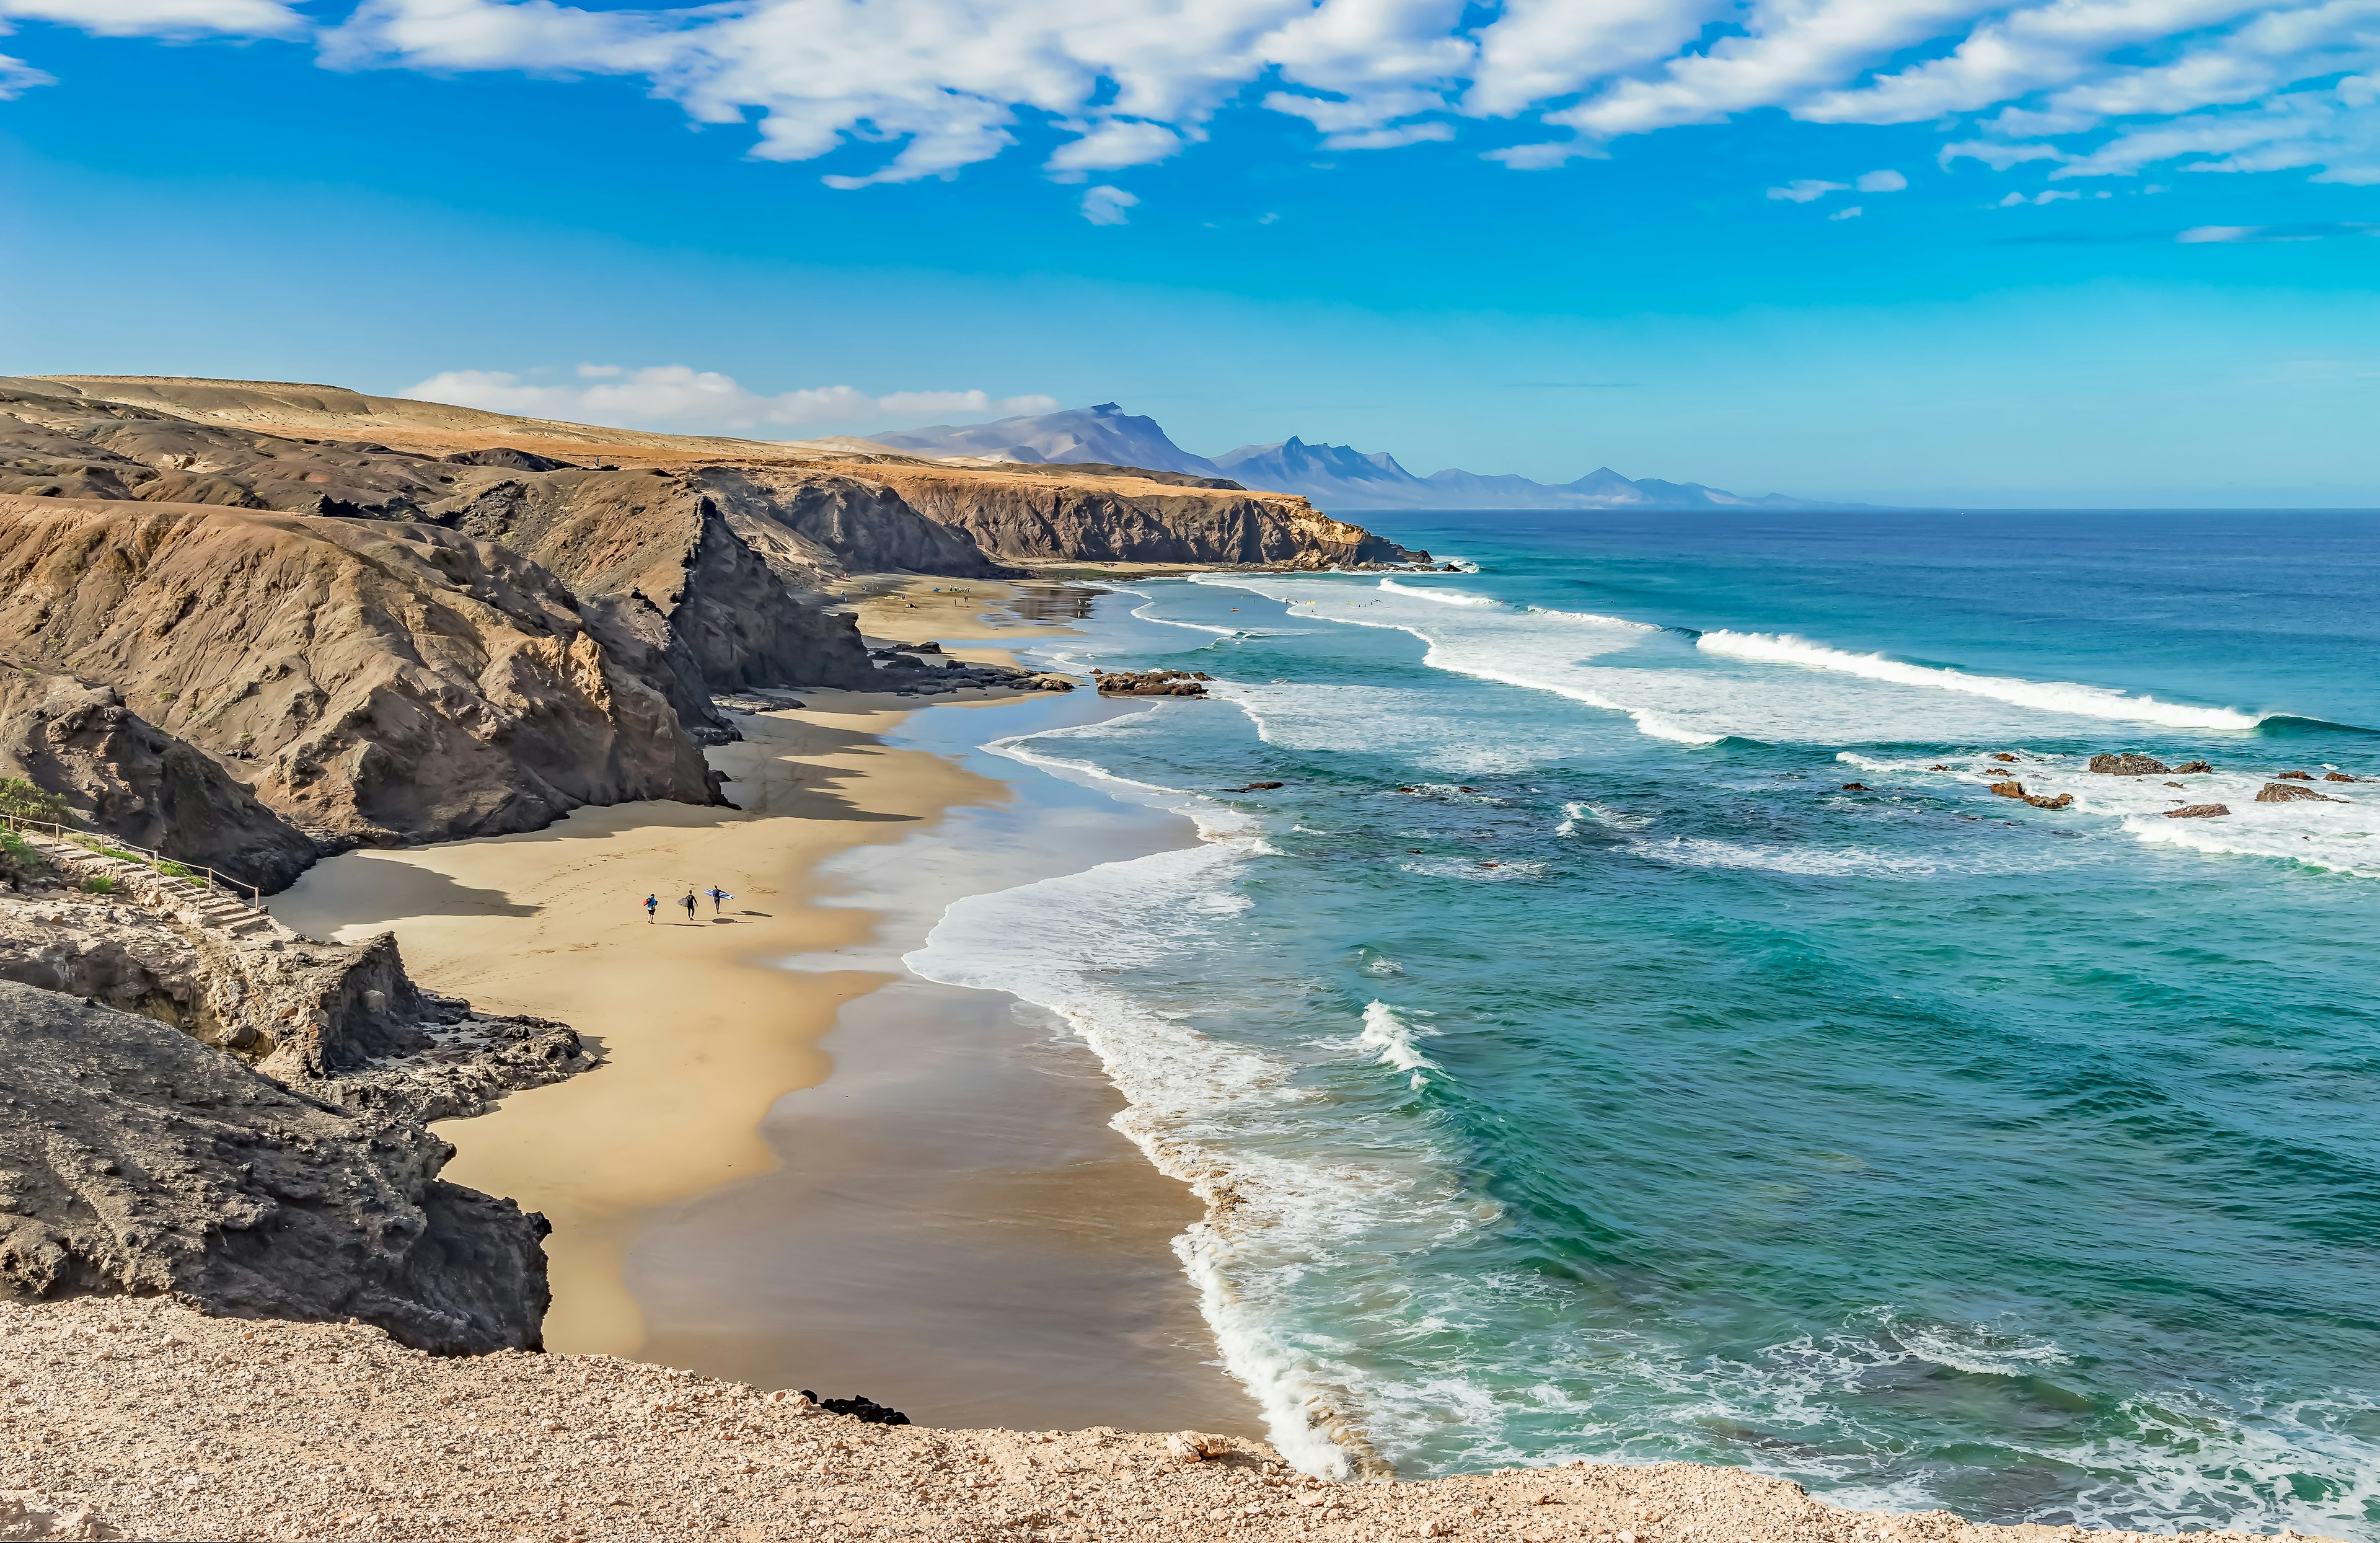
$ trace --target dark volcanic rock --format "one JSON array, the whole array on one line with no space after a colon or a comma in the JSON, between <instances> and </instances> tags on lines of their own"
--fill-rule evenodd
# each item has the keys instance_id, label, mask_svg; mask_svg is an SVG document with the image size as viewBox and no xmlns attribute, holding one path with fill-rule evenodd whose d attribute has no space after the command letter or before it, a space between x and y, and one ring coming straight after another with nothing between
<instances>
[{"instance_id":1,"label":"dark volcanic rock","mask_svg":"<svg viewBox=\"0 0 2380 1543\"><path fill-rule=\"evenodd\" d=\"M0 774L18 776L64 798L83 825L195 867L215 869L241 883L271 892L284 888L316 859L314 844L204 754L131 712L115 690L0 660Z\"/></svg>"},{"instance_id":2,"label":"dark volcanic rock","mask_svg":"<svg viewBox=\"0 0 2380 1543\"><path fill-rule=\"evenodd\" d=\"M844 1398L820 1398L810 1390L802 1390L803 1395L829 1413L846 1415L868 1424L904 1427L911 1423L906 1415L860 1395Z\"/></svg>"},{"instance_id":3,"label":"dark volcanic rock","mask_svg":"<svg viewBox=\"0 0 2380 1543\"><path fill-rule=\"evenodd\" d=\"M564 469L574 464L513 447L502 445L449 454L439 458L448 463L533 472L544 472Z\"/></svg>"},{"instance_id":4,"label":"dark volcanic rock","mask_svg":"<svg viewBox=\"0 0 2380 1543\"><path fill-rule=\"evenodd\" d=\"M356 1317L416 1347L449 1355L539 1346L546 1291L542 1218L436 1177L454 1149L406 1118L341 1111L300 1096L168 1026L13 982L0 982L0 1162L8 1193L0 1216L0 1292L20 1299L82 1294L183 1294L217 1315L332 1320Z\"/></svg>"},{"instance_id":5,"label":"dark volcanic rock","mask_svg":"<svg viewBox=\"0 0 2380 1543\"><path fill-rule=\"evenodd\" d=\"M2124 775L2167 774L2173 770L2148 755L2134 753L2095 755L2090 761L2089 770L2095 773Z\"/></svg>"},{"instance_id":6,"label":"dark volcanic rock","mask_svg":"<svg viewBox=\"0 0 2380 1543\"><path fill-rule=\"evenodd\" d=\"M2231 812L2227 805L2216 803L2187 806L2164 812L2167 818L2181 819L2228 816Z\"/></svg>"}]
</instances>

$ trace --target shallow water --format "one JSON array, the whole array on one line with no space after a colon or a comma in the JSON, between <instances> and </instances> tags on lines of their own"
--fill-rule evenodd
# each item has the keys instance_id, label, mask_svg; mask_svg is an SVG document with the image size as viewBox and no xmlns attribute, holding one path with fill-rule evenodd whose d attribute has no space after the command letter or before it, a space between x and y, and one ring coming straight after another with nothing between
<instances>
[{"instance_id":1,"label":"shallow water","mask_svg":"<svg viewBox=\"0 0 2380 1543\"><path fill-rule=\"evenodd\" d=\"M1216 697L994 744L1022 767L1198 820L1206 842L955 903L909 966L932 980L1008 990L1059 1013L1098 1052L1130 1105L1118 1123L1164 1169L1228 1201L1181 1245L1227 1360L1268 1408L1277 1440L1317 1468L1366 1441L1407 1475L1585 1456L1744 1463L1852 1503L1948 1506L1978 1517L2171 1528L2226 1524L2380 1538L2380 1014L2372 1003L2380 893L2380 784L2313 783L2334 802L2255 803L2282 769L2380 777L2380 521L2350 516L2069 514L1989 516L1399 516L1387 533L1477 565L1465 575L1213 577L1134 584L1045 658L1210 672ZM2211 761L2211 774L2124 780L2086 771L2096 750ZM2009 776L2073 806L2041 811L1988 791ZM2182 802L2229 804L2226 819L2167 820Z\"/></svg>"}]
</instances>

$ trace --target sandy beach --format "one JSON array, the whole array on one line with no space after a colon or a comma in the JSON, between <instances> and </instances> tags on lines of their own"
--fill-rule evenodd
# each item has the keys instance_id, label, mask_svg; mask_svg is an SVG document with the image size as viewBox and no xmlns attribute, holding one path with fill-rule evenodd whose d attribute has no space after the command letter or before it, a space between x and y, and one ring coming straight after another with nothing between
<instances>
[{"instance_id":1,"label":"sandy beach","mask_svg":"<svg viewBox=\"0 0 2380 1543\"><path fill-rule=\"evenodd\" d=\"M1108 813L1074 820L1062 858L1037 836L1009 839L1013 859L914 845L962 810L995 811L1013 832L1036 819L1012 784L939 754L884 743L916 711L891 699L819 692L799 711L738 717L747 738L710 752L737 810L650 803L583 810L540 832L330 859L273 904L276 915L309 934L351 940L393 929L417 978L489 1007L560 1018L600 1044L609 1063L597 1073L510 1099L494 1113L438 1127L458 1148L447 1176L542 1212L552 1221L551 1349L638 1356L766 1385L842 1383L932 1419L1256 1427L1255 1409L1220 1372L1170 1243L1199 1209L1106 1124L1121 1104L1087 1051L1014 1013L1010 999L905 980L898 963L952 897L1184 841L1175 820ZM948 608L894 592L866 608L871 638L1013 638L1037 629L1012 586L975 583ZM953 745L1121 709L1079 694L936 704L925 712L967 715Z\"/></svg>"}]
</instances>

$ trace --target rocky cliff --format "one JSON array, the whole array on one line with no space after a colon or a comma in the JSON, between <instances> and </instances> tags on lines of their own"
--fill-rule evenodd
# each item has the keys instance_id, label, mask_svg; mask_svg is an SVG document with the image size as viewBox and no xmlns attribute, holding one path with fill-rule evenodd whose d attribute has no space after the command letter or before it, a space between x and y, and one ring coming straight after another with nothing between
<instances>
[{"instance_id":1,"label":"rocky cliff","mask_svg":"<svg viewBox=\"0 0 2380 1543\"><path fill-rule=\"evenodd\" d=\"M962 472L888 464L868 468L867 475L890 486L919 512L965 532L983 551L1004 560L1115 562L1217 565L1258 565L1309 569L1410 561L1415 556L1384 538L1321 514L1301 498L1160 482L1131 473L1097 475L1077 468L1023 467Z\"/></svg>"},{"instance_id":2,"label":"rocky cliff","mask_svg":"<svg viewBox=\"0 0 2380 1543\"><path fill-rule=\"evenodd\" d=\"M127 707L117 691L0 659L0 774L18 777L62 796L83 828L150 848L191 866L217 869L240 883L269 892L282 889L316 858L314 844L200 750L158 729Z\"/></svg>"},{"instance_id":3,"label":"rocky cliff","mask_svg":"<svg viewBox=\"0 0 2380 1543\"><path fill-rule=\"evenodd\" d=\"M438 463L420 477L455 477L444 498L428 500L409 483L388 492L428 510L473 495L468 479L518 469L510 457L487 465L488 453L503 450L546 461L646 466L696 476L746 538L799 588L811 574L896 571L979 577L1005 560L1323 566L1405 561L1411 554L1368 531L1330 518L1293 494L1249 492L1230 482L1104 465L990 466L914 457L860 441L850 448L655 433L526 419L313 385L160 378L63 376L0 380L0 395L11 389L90 405L90 410L132 409L225 430L264 431L282 436L327 436L323 455L404 451ZM316 468L355 481L361 469ZM747 515L768 522L765 536L746 526Z\"/></svg>"},{"instance_id":4,"label":"rocky cliff","mask_svg":"<svg viewBox=\"0 0 2380 1543\"><path fill-rule=\"evenodd\" d=\"M140 716L243 772L261 800L311 833L372 844L535 830L579 805L655 797L710 803L718 797L698 746L680 725L664 683L640 675L603 646L569 590L541 567L508 550L434 527L181 505L0 497L0 650L39 667L109 683Z\"/></svg>"},{"instance_id":5,"label":"rocky cliff","mask_svg":"<svg viewBox=\"0 0 2380 1543\"><path fill-rule=\"evenodd\" d=\"M651 468L593 470L572 468L524 479L485 492L455 516L457 530L527 554L558 576L583 600L613 600L660 618L665 628L664 650L678 649L709 693L774 685L867 686L875 675L851 619L799 603L782 574L738 530L774 526L768 502L743 490L744 519L733 521L695 477Z\"/></svg>"},{"instance_id":6,"label":"rocky cliff","mask_svg":"<svg viewBox=\"0 0 2380 1543\"><path fill-rule=\"evenodd\" d=\"M541 1219L435 1177L453 1149L414 1122L330 1108L155 1020L13 982L0 980L0 1080L11 1114L0 1126L7 1204L0 1211L0 1294L15 1297L178 1293L228 1316L366 1320L417 1347L453 1354L537 1345L546 1301Z\"/></svg>"},{"instance_id":7,"label":"rocky cliff","mask_svg":"<svg viewBox=\"0 0 2380 1543\"><path fill-rule=\"evenodd\" d=\"M505 1092L555 1081L597 1061L568 1027L538 1018L491 1016L414 986L388 934L354 946L303 940L259 914L200 899L186 881L57 842L41 844L47 879L0 898L0 1298L175 1292L220 1315L363 1319L418 1347L448 1354L537 1346L546 1301L541 1219L436 1177L453 1149L426 1131L429 1121L480 1112Z\"/></svg>"}]
</instances>

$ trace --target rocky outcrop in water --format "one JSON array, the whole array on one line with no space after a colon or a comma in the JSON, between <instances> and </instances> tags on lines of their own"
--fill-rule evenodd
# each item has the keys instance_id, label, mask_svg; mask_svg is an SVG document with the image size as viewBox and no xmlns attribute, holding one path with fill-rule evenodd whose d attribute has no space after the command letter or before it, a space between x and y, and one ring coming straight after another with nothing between
<instances>
[{"instance_id":1,"label":"rocky outcrop in water","mask_svg":"<svg viewBox=\"0 0 2380 1543\"><path fill-rule=\"evenodd\" d=\"M2231 812L2227 804L2210 803L2187 806L2166 811L2165 818L2178 819L2208 818L2228 816Z\"/></svg>"},{"instance_id":2,"label":"rocky outcrop in water","mask_svg":"<svg viewBox=\"0 0 2380 1543\"><path fill-rule=\"evenodd\" d=\"M1124 696L1204 697L1207 693L1203 675L1174 670L1157 670L1147 672L1095 672L1099 695Z\"/></svg>"},{"instance_id":3,"label":"rocky outcrop in water","mask_svg":"<svg viewBox=\"0 0 2380 1543\"><path fill-rule=\"evenodd\" d=\"M109 683L140 717L252 777L255 796L302 829L324 838L384 844L537 829L580 805L650 797L717 801L698 745L680 726L665 688L606 649L571 592L542 568L510 551L433 527L129 502L70 502L0 496L0 649L26 662Z\"/></svg>"},{"instance_id":4,"label":"rocky outcrop in water","mask_svg":"<svg viewBox=\"0 0 2380 1543\"><path fill-rule=\"evenodd\" d=\"M269 892L282 889L316 858L314 844L197 748L158 729L126 706L117 691L0 659L0 775L15 776L62 797L82 827L155 850L191 866L217 869L240 883Z\"/></svg>"},{"instance_id":5,"label":"rocky outcrop in water","mask_svg":"<svg viewBox=\"0 0 2380 1543\"><path fill-rule=\"evenodd\" d=\"M2300 801L2320 801L2341 802L2347 801L2319 793L2311 787L2291 783L2276 781L2265 784L2255 796L2255 801L2261 803L2281 803Z\"/></svg>"},{"instance_id":6,"label":"rocky outcrop in water","mask_svg":"<svg viewBox=\"0 0 2380 1543\"><path fill-rule=\"evenodd\" d=\"M2092 757L2088 769L2095 773L2133 776L2168 773L2173 770L2153 757L2138 753L2104 753Z\"/></svg>"}]
</instances>

